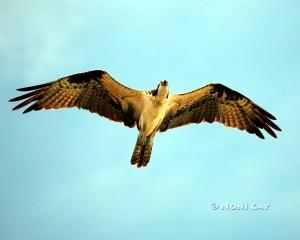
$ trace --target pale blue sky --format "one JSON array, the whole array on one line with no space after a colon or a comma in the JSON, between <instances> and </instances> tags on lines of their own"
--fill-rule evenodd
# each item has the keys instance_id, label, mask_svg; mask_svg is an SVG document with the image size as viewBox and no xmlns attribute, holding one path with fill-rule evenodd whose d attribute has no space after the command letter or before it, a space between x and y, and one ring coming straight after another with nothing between
<instances>
[{"instance_id":1,"label":"pale blue sky","mask_svg":"<svg viewBox=\"0 0 300 240\"><path fill-rule=\"evenodd\" d=\"M136 0L92 1L51 0L39 1L2 1L0 7L1 118L0 203L0 239L11 240L92 239L300 239L300 229L299 131L300 69L300 1L270 1L247 0L216 1L140 1ZM17 95L16 88L47 82L69 74L94 69L105 69L115 78L129 87L141 89L153 89L161 79L168 79L172 93L187 92L211 82L220 82L246 95L278 118L276 122L283 130L276 141L265 134L266 140L262 140L252 135L217 124L192 125L157 135L150 164L146 169L135 169L129 162L137 136L137 129L129 129L83 110L40 111L25 115L10 110L14 105L6 101ZM263 203L272 205L268 211L257 211L211 210L211 203L224 204L228 203L239 204Z\"/></svg>"}]
</instances>

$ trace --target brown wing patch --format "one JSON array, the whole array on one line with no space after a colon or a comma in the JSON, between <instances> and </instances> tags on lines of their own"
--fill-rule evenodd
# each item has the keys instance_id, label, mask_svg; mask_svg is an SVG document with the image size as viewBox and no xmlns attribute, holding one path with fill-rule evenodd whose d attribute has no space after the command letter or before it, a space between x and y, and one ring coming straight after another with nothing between
<instances>
[{"instance_id":1,"label":"brown wing patch","mask_svg":"<svg viewBox=\"0 0 300 240\"><path fill-rule=\"evenodd\" d=\"M179 127L191 123L199 123L204 121L210 123L215 122L220 122L226 126L240 129L256 135L261 138L265 138L259 129L263 129L273 137L277 137L273 129L280 131L282 130L272 121L276 119L273 115L257 105L245 96L221 84L209 84L209 85L186 94L174 95L171 99L169 109L160 127L160 131L165 131L168 129Z\"/></svg>"},{"instance_id":2,"label":"brown wing patch","mask_svg":"<svg viewBox=\"0 0 300 240\"><path fill-rule=\"evenodd\" d=\"M125 126L133 127L138 119L139 113L139 106L134 106L134 100L138 99L141 95L140 91L134 90L126 87L117 82L106 72L100 70L90 71L91 72L80 73L61 78L55 81L44 84L17 89L20 91L30 91L30 92L12 99L10 101L16 101L25 100L12 109L15 110L19 109L29 104L29 107L23 112L26 113L34 110L49 109L55 109L75 107L89 110L90 112L94 112L111 120L119 122L124 122Z\"/></svg>"}]
</instances>

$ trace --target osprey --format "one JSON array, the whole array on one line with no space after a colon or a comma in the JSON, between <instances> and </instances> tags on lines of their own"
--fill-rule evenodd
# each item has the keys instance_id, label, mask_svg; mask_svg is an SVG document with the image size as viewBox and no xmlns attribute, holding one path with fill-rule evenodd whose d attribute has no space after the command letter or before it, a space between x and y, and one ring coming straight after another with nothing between
<instances>
[{"instance_id":1,"label":"osprey","mask_svg":"<svg viewBox=\"0 0 300 240\"><path fill-rule=\"evenodd\" d=\"M157 132L163 132L170 129L186 125L192 123L197 123L206 122L211 123L216 121L222 123L226 126L240 129L256 135L260 138L265 139L260 129L263 129L276 139L276 135L272 129L282 131L272 120L276 120L275 117L257 105L248 98L237 92L221 84L211 84L187 93L181 94L169 95L169 88L166 80L160 82L155 90L147 91L142 91L131 89L121 84L112 78L107 72L100 70L85 72L67 76L51 82L39 85L17 89L20 91L30 91L28 93L9 100L13 101L25 100L12 109L15 110L31 104L23 113L44 109L55 109L71 107L83 108L117 122L120 122L131 128L137 126L139 132L136 144L131 159L131 164L136 165L138 167L147 166L150 158L154 138Z\"/></svg>"}]
</instances>

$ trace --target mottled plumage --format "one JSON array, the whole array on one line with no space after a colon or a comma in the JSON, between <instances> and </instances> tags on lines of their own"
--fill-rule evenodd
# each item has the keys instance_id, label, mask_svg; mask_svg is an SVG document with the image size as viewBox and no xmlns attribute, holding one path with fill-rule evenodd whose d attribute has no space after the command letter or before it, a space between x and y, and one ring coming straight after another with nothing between
<instances>
[{"instance_id":1,"label":"mottled plumage","mask_svg":"<svg viewBox=\"0 0 300 240\"><path fill-rule=\"evenodd\" d=\"M76 74L58 79L58 80L44 84L17 89L20 91L32 91L27 94L9 100L12 101L26 100L12 109L16 110L32 103L23 113L29 112L33 110L66 108L75 107L86 109L117 122L123 122L126 126L133 127L135 126L139 118L142 107L136 100L136 98L141 98L142 92L125 87L116 81L106 72L99 70Z\"/></svg>"},{"instance_id":2,"label":"mottled plumage","mask_svg":"<svg viewBox=\"0 0 300 240\"><path fill-rule=\"evenodd\" d=\"M135 148L130 162L138 167L147 165L150 159L154 137L158 131L162 132L174 128L193 123L207 122L211 123L216 121L222 123L226 126L240 129L256 135L261 138L265 138L259 129L263 129L276 139L276 134L272 129L280 131L282 130L273 122L276 118L272 115L241 94L221 84L211 84L188 93L182 94L169 95L168 86L167 81L161 81L156 90L144 91L140 91L128 88L122 85L111 77L107 72L98 70L88 72L80 73L61 78L55 81L44 84L17 89L20 91L30 91L28 93L12 99L10 101L24 101L12 109L15 110L23 107L29 105L23 113L44 109L54 109L74 107L86 109L114 121L124 123L125 126L132 127L136 126L139 130L139 134Z\"/></svg>"},{"instance_id":3,"label":"mottled plumage","mask_svg":"<svg viewBox=\"0 0 300 240\"><path fill-rule=\"evenodd\" d=\"M211 123L215 121L222 123L226 126L237 128L241 130L245 130L250 133L254 133L259 137L263 139L264 137L259 129L264 129L272 136L276 138L276 135L272 129L280 131L282 130L272 121L277 119L272 115L241 94L221 84L210 84L206 86L185 94L173 95L170 100L168 111L160 127L161 132L188 124L206 122Z\"/></svg>"}]
</instances>

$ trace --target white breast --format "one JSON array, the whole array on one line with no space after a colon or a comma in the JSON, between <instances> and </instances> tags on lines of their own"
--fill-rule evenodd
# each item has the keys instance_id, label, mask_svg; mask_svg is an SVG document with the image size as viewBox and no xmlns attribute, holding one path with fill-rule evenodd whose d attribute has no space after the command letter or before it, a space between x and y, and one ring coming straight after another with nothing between
<instances>
[{"instance_id":1,"label":"white breast","mask_svg":"<svg viewBox=\"0 0 300 240\"><path fill-rule=\"evenodd\" d=\"M145 93L145 94L143 98L144 104L143 110L140 117L139 124L141 131L143 131L146 136L150 135L160 124L162 121L165 115L167 109L168 103L168 99L166 99L161 102L157 102L153 96Z\"/></svg>"}]
</instances>

